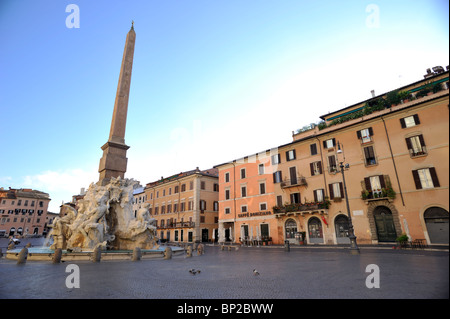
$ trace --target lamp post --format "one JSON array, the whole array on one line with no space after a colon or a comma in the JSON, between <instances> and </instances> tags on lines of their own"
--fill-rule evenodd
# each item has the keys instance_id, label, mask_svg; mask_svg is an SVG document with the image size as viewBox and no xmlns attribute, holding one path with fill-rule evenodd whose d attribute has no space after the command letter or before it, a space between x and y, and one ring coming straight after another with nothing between
<instances>
[{"instance_id":1,"label":"lamp post","mask_svg":"<svg viewBox=\"0 0 450 319\"><path fill-rule=\"evenodd\" d=\"M344 153L343 152L343 144L341 150L341 145L338 141L338 148L337 155L342 154L343 158L340 162L338 157L338 159L341 172L343 178L344 194L346 202L347 211L348 219L348 236L350 240L350 250L351 254L356 255L360 253L359 247L357 245L356 237L354 233L354 229L351 216L348 198L346 183L345 179L344 168L349 170L349 165L348 163L344 165L345 157Z\"/></svg>"}]
</instances>

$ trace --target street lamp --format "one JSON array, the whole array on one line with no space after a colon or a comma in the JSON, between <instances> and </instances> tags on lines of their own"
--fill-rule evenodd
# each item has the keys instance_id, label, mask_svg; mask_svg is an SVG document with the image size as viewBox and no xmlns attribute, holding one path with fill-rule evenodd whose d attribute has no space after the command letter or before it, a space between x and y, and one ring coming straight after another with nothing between
<instances>
[{"instance_id":1,"label":"street lamp","mask_svg":"<svg viewBox=\"0 0 450 319\"><path fill-rule=\"evenodd\" d=\"M348 163L344 164L343 162L345 161L345 156L343 152L343 144L341 150L341 145L338 141L338 146L337 155L342 154L343 159L340 162L338 156L339 165L342 175L343 178L344 194L346 202L347 212L349 221L348 224L349 229L348 230L348 236L350 240L350 245L351 243L350 250L351 254L356 255L360 253L360 251L357 245L355 233L354 235L354 229L351 216L349 204L347 191L345 179L344 168L347 169L350 167Z\"/></svg>"}]
</instances>

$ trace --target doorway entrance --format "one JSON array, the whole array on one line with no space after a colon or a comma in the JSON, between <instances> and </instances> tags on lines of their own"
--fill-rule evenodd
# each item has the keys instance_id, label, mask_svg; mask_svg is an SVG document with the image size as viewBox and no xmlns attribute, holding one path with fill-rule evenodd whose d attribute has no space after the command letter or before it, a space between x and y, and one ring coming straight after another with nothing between
<instances>
[{"instance_id":1,"label":"doorway entrance","mask_svg":"<svg viewBox=\"0 0 450 319\"><path fill-rule=\"evenodd\" d=\"M335 230L336 234L337 244L349 244L350 240L348 236L348 232L349 226L348 217L344 215L340 215L336 217L335 222Z\"/></svg>"},{"instance_id":2,"label":"doorway entrance","mask_svg":"<svg viewBox=\"0 0 450 319\"><path fill-rule=\"evenodd\" d=\"M287 220L285 224L285 240L287 240L291 243L294 244L295 242L295 235L297 232L297 224L295 220L291 218Z\"/></svg>"},{"instance_id":3,"label":"doorway entrance","mask_svg":"<svg viewBox=\"0 0 450 319\"><path fill-rule=\"evenodd\" d=\"M430 243L435 244L449 244L449 213L445 209L438 207L429 207L424 213L424 218L430 241Z\"/></svg>"},{"instance_id":4,"label":"doorway entrance","mask_svg":"<svg viewBox=\"0 0 450 319\"><path fill-rule=\"evenodd\" d=\"M312 217L308 222L309 239L309 243L314 244L323 243L323 237L322 224L320 220L316 217Z\"/></svg>"},{"instance_id":5,"label":"doorway entrance","mask_svg":"<svg viewBox=\"0 0 450 319\"><path fill-rule=\"evenodd\" d=\"M395 227L392 213L390 209L384 206L377 206L374 211L374 217L377 235L379 242L395 242L397 235Z\"/></svg>"},{"instance_id":6,"label":"doorway entrance","mask_svg":"<svg viewBox=\"0 0 450 319\"><path fill-rule=\"evenodd\" d=\"M202 242L208 242L208 229L202 229Z\"/></svg>"}]
</instances>

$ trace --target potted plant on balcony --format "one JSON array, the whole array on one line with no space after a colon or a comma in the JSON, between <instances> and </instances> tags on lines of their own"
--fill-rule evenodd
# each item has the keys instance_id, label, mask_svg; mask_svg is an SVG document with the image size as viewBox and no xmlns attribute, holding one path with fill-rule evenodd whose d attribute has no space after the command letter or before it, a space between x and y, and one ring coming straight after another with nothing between
<instances>
[{"instance_id":1,"label":"potted plant on balcony","mask_svg":"<svg viewBox=\"0 0 450 319\"><path fill-rule=\"evenodd\" d=\"M432 92L435 93L439 92L439 91L443 90L443 88L441 84L442 83L434 83L432 87Z\"/></svg>"},{"instance_id":2,"label":"potted plant on balcony","mask_svg":"<svg viewBox=\"0 0 450 319\"><path fill-rule=\"evenodd\" d=\"M364 200L368 199L370 194L368 190L362 190L361 193L361 198Z\"/></svg>"},{"instance_id":3,"label":"potted plant on balcony","mask_svg":"<svg viewBox=\"0 0 450 319\"><path fill-rule=\"evenodd\" d=\"M411 94L407 91L400 91L398 94L399 98L401 103L405 103L409 102L409 101L411 98Z\"/></svg>"},{"instance_id":4,"label":"potted plant on balcony","mask_svg":"<svg viewBox=\"0 0 450 319\"><path fill-rule=\"evenodd\" d=\"M386 100L387 104L391 106L396 106L394 105L400 104L401 99L399 94L398 90L396 90L389 92L386 96Z\"/></svg>"}]
</instances>

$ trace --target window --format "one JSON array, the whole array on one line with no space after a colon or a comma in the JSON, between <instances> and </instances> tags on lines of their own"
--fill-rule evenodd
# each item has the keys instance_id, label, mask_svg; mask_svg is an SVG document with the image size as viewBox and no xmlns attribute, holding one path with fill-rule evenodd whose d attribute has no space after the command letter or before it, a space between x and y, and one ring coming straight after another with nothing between
<instances>
[{"instance_id":1,"label":"window","mask_svg":"<svg viewBox=\"0 0 450 319\"><path fill-rule=\"evenodd\" d=\"M243 167L240 171L241 179L245 179L246 177L246 169L244 168Z\"/></svg>"},{"instance_id":2,"label":"window","mask_svg":"<svg viewBox=\"0 0 450 319\"><path fill-rule=\"evenodd\" d=\"M169 204L167 206L167 213L171 213L172 211L172 206L173 205Z\"/></svg>"},{"instance_id":3,"label":"window","mask_svg":"<svg viewBox=\"0 0 450 319\"><path fill-rule=\"evenodd\" d=\"M213 211L218 211L219 209L219 203L216 201L214 201L213 204Z\"/></svg>"},{"instance_id":4,"label":"window","mask_svg":"<svg viewBox=\"0 0 450 319\"><path fill-rule=\"evenodd\" d=\"M218 192L219 190L219 184L215 183L213 185L213 191Z\"/></svg>"},{"instance_id":5,"label":"window","mask_svg":"<svg viewBox=\"0 0 450 319\"><path fill-rule=\"evenodd\" d=\"M311 155L316 155L317 153L317 146L314 142L314 144L311 144L310 147L310 151Z\"/></svg>"},{"instance_id":6,"label":"window","mask_svg":"<svg viewBox=\"0 0 450 319\"><path fill-rule=\"evenodd\" d=\"M316 189L318 190L314 190L314 201L316 202L320 202L324 201L324 189Z\"/></svg>"},{"instance_id":7,"label":"window","mask_svg":"<svg viewBox=\"0 0 450 319\"><path fill-rule=\"evenodd\" d=\"M200 200L200 210L206 210L206 201L204 200Z\"/></svg>"},{"instance_id":8,"label":"window","mask_svg":"<svg viewBox=\"0 0 450 319\"><path fill-rule=\"evenodd\" d=\"M435 168L431 166L431 168L420 169L412 171L414 180L416 187L416 189L425 189L437 187L440 187Z\"/></svg>"},{"instance_id":9,"label":"window","mask_svg":"<svg viewBox=\"0 0 450 319\"><path fill-rule=\"evenodd\" d=\"M200 186L201 190L205 190L206 189L206 185L205 181L201 181L200 184Z\"/></svg>"},{"instance_id":10,"label":"window","mask_svg":"<svg viewBox=\"0 0 450 319\"><path fill-rule=\"evenodd\" d=\"M230 199L230 190L225 190L225 199L228 200Z\"/></svg>"},{"instance_id":11,"label":"window","mask_svg":"<svg viewBox=\"0 0 450 319\"><path fill-rule=\"evenodd\" d=\"M343 198L343 184L340 182L336 183L329 184L330 199Z\"/></svg>"},{"instance_id":12,"label":"window","mask_svg":"<svg viewBox=\"0 0 450 319\"><path fill-rule=\"evenodd\" d=\"M419 124L420 124L420 122L419 118L417 114L414 114L414 115L400 119L401 127L403 128L407 128L415 126Z\"/></svg>"},{"instance_id":13,"label":"window","mask_svg":"<svg viewBox=\"0 0 450 319\"><path fill-rule=\"evenodd\" d=\"M334 155L330 155L332 156L328 156L328 168L330 173L338 172L337 171L337 167L336 156Z\"/></svg>"},{"instance_id":14,"label":"window","mask_svg":"<svg viewBox=\"0 0 450 319\"><path fill-rule=\"evenodd\" d=\"M289 161L294 160L296 159L296 155L295 148L294 150L290 150L286 152L286 160Z\"/></svg>"},{"instance_id":15,"label":"window","mask_svg":"<svg viewBox=\"0 0 450 319\"><path fill-rule=\"evenodd\" d=\"M265 203L260 203L260 211L264 211L267 210L267 204Z\"/></svg>"},{"instance_id":16,"label":"window","mask_svg":"<svg viewBox=\"0 0 450 319\"><path fill-rule=\"evenodd\" d=\"M300 193L291 193L290 196L291 204L298 203L300 203Z\"/></svg>"},{"instance_id":17,"label":"window","mask_svg":"<svg viewBox=\"0 0 450 319\"><path fill-rule=\"evenodd\" d=\"M370 183L373 195L381 195L382 192L381 191L382 185L381 187L380 177L378 176L373 176L369 178Z\"/></svg>"},{"instance_id":18,"label":"window","mask_svg":"<svg viewBox=\"0 0 450 319\"><path fill-rule=\"evenodd\" d=\"M365 160L365 164L366 166L373 165L377 164L374 152L373 146L368 146L363 148Z\"/></svg>"},{"instance_id":19,"label":"window","mask_svg":"<svg viewBox=\"0 0 450 319\"><path fill-rule=\"evenodd\" d=\"M273 173L273 179L274 183L281 183L282 179L282 173L281 171L277 171Z\"/></svg>"},{"instance_id":20,"label":"window","mask_svg":"<svg viewBox=\"0 0 450 319\"><path fill-rule=\"evenodd\" d=\"M367 143L372 141L371 136L373 136L373 131L372 127L369 127L369 128L358 131L357 132L357 138L361 140L361 143Z\"/></svg>"},{"instance_id":21,"label":"window","mask_svg":"<svg viewBox=\"0 0 450 319\"><path fill-rule=\"evenodd\" d=\"M427 153L426 146L422 135L421 134L419 135L406 138L406 143L411 157L419 156L428 154Z\"/></svg>"},{"instance_id":22,"label":"window","mask_svg":"<svg viewBox=\"0 0 450 319\"><path fill-rule=\"evenodd\" d=\"M278 208L279 207L283 206L282 195L278 195L276 199L277 203Z\"/></svg>"},{"instance_id":23,"label":"window","mask_svg":"<svg viewBox=\"0 0 450 319\"><path fill-rule=\"evenodd\" d=\"M167 194L171 195L172 193L172 188L169 188L169 193Z\"/></svg>"},{"instance_id":24,"label":"window","mask_svg":"<svg viewBox=\"0 0 450 319\"><path fill-rule=\"evenodd\" d=\"M193 190L194 186L194 185L193 181L190 181L189 185L189 189L192 190Z\"/></svg>"},{"instance_id":25,"label":"window","mask_svg":"<svg viewBox=\"0 0 450 319\"><path fill-rule=\"evenodd\" d=\"M364 181L365 189L370 192L369 198L381 197L382 191L382 189L386 188L386 184L384 175L375 175L377 176L372 176L364 178Z\"/></svg>"},{"instance_id":26,"label":"window","mask_svg":"<svg viewBox=\"0 0 450 319\"><path fill-rule=\"evenodd\" d=\"M265 171L264 164L259 164L258 167L258 171L259 175L264 175L265 173Z\"/></svg>"},{"instance_id":27,"label":"window","mask_svg":"<svg viewBox=\"0 0 450 319\"><path fill-rule=\"evenodd\" d=\"M241 186L241 197L246 197L247 195L246 190L246 186Z\"/></svg>"},{"instance_id":28,"label":"window","mask_svg":"<svg viewBox=\"0 0 450 319\"><path fill-rule=\"evenodd\" d=\"M310 166L311 176L319 175L322 174L322 166L320 161L318 161L310 163Z\"/></svg>"},{"instance_id":29,"label":"window","mask_svg":"<svg viewBox=\"0 0 450 319\"><path fill-rule=\"evenodd\" d=\"M243 213L247 212L247 206L246 205L242 205L241 208L241 212Z\"/></svg>"},{"instance_id":30,"label":"window","mask_svg":"<svg viewBox=\"0 0 450 319\"><path fill-rule=\"evenodd\" d=\"M224 211L225 214L230 214L230 208L225 208Z\"/></svg>"},{"instance_id":31,"label":"window","mask_svg":"<svg viewBox=\"0 0 450 319\"><path fill-rule=\"evenodd\" d=\"M225 173L225 182L229 182L230 180L230 175L227 171L227 173Z\"/></svg>"},{"instance_id":32,"label":"window","mask_svg":"<svg viewBox=\"0 0 450 319\"><path fill-rule=\"evenodd\" d=\"M261 183L259 184L260 188L260 194L265 194L266 192L265 187L265 183Z\"/></svg>"},{"instance_id":33,"label":"window","mask_svg":"<svg viewBox=\"0 0 450 319\"><path fill-rule=\"evenodd\" d=\"M325 149L329 149L334 147L336 145L335 138L331 138L333 139L330 139L323 141L323 145Z\"/></svg>"},{"instance_id":34,"label":"window","mask_svg":"<svg viewBox=\"0 0 450 319\"><path fill-rule=\"evenodd\" d=\"M280 159L280 154L274 154L276 155L272 155L271 159L272 163L272 165L278 164L282 161Z\"/></svg>"},{"instance_id":35,"label":"window","mask_svg":"<svg viewBox=\"0 0 450 319\"><path fill-rule=\"evenodd\" d=\"M191 200L189 201L188 202L188 209L189 211L193 210L193 201Z\"/></svg>"},{"instance_id":36,"label":"window","mask_svg":"<svg viewBox=\"0 0 450 319\"><path fill-rule=\"evenodd\" d=\"M179 186L175 186L174 188L174 192L175 194L179 193Z\"/></svg>"},{"instance_id":37,"label":"window","mask_svg":"<svg viewBox=\"0 0 450 319\"><path fill-rule=\"evenodd\" d=\"M181 192L185 192L186 190L186 184L182 184L181 187Z\"/></svg>"},{"instance_id":38,"label":"window","mask_svg":"<svg viewBox=\"0 0 450 319\"><path fill-rule=\"evenodd\" d=\"M184 212L185 210L185 202L182 202L180 205L180 212Z\"/></svg>"}]
</instances>

